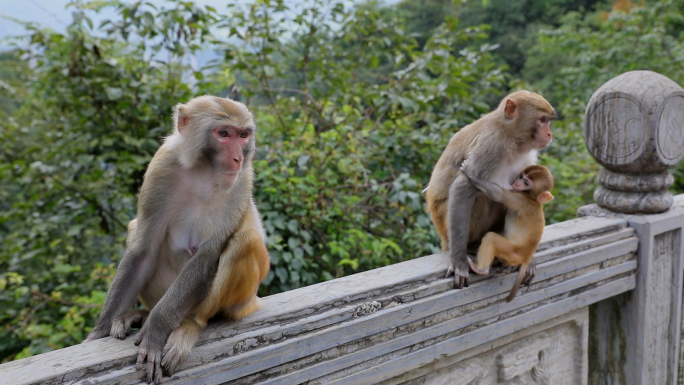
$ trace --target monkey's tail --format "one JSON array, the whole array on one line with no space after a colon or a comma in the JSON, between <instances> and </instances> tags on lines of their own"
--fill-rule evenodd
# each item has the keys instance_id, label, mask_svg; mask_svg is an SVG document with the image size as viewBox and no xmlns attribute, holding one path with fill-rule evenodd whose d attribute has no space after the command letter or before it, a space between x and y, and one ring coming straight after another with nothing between
<instances>
[{"instance_id":1,"label":"monkey's tail","mask_svg":"<svg viewBox=\"0 0 684 385\"><path fill-rule=\"evenodd\" d=\"M506 302L509 302L514 299L520 286L525 275L528 267L529 265L528 263L524 263L520 265L520 267L519 272L515 282L512 289L510 293L506 299Z\"/></svg>"}]
</instances>

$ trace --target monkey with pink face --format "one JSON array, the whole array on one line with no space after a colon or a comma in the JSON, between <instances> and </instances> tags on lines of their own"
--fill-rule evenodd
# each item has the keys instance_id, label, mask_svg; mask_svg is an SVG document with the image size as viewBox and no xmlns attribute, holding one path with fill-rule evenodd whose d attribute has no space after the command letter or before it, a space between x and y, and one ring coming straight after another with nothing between
<instances>
[{"instance_id":1,"label":"monkey with pink face","mask_svg":"<svg viewBox=\"0 0 684 385\"><path fill-rule=\"evenodd\" d=\"M232 319L244 317L258 308L257 289L269 270L270 263L265 243L266 235L252 196L256 125L251 114L244 104L226 98L202 96L176 106L174 117L174 131L164 142L152 159L146 172L138 203L137 217L129 223L125 252L107 296L97 324L85 341L111 336L124 340L134 327L142 327L134 343L140 347L137 362L137 369L145 368L147 382L160 383L163 366L170 374L190 351L210 318L217 315ZM137 296L147 310L127 311Z\"/></svg>"},{"instance_id":2,"label":"monkey with pink face","mask_svg":"<svg viewBox=\"0 0 684 385\"><path fill-rule=\"evenodd\" d=\"M497 232L503 229L506 206L491 199L472 184L460 169L464 159L469 158L471 174L477 178L503 186L509 186L521 170L536 162L537 152L550 144L552 139L551 122L556 116L554 108L540 95L527 91L516 91L504 97L497 108L453 135L433 170L426 193L427 207L440 238L443 251L448 251L449 259L446 276L453 275L456 289L468 285L470 268L467 253L476 252L485 234L489 232ZM528 284L533 280L536 265L532 262L526 272L522 283Z\"/></svg>"}]
</instances>

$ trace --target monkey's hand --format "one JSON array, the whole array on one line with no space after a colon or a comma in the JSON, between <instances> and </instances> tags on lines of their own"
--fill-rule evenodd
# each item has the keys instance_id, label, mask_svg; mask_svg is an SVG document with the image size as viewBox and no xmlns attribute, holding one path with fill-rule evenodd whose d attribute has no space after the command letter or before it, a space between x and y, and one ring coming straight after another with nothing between
<instances>
[{"instance_id":1,"label":"monkey's hand","mask_svg":"<svg viewBox=\"0 0 684 385\"><path fill-rule=\"evenodd\" d=\"M133 328L141 328L144 324L149 314L149 311L137 309L139 310L133 310L115 319L112 324L109 335L118 339L125 339L130 333Z\"/></svg>"},{"instance_id":2,"label":"monkey's hand","mask_svg":"<svg viewBox=\"0 0 684 385\"><path fill-rule=\"evenodd\" d=\"M472 173L469 159L467 158L465 159L464 159L461 165L461 170L465 176L469 178L470 179L472 179Z\"/></svg>"},{"instance_id":3,"label":"monkey's hand","mask_svg":"<svg viewBox=\"0 0 684 385\"><path fill-rule=\"evenodd\" d=\"M465 286L467 287L469 284L469 275L470 267L467 258L450 258L450 259L446 275L445 277L449 277L453 274L454 276L455 288L459 289Z\"/></svg>"},{"instance_id":4,"label":"monkey's hand","mask_svg":"<svg viewBox=\"0 0 684 385\"><path fill-rule=\"evenodd\" d=\"M536 269L536 261L532 260L529 265L525 275L522 280L521 283L523 285L529 286L534 278L535 277Z\"/></svg>"},{"instance_id":5,"label":"monkey's hand","mask_svg":"<svg viewBox=\"0 0 684 385\"><path fill-rule=\"evenodd\" d=\"M134 344L139 347L138 357L136 363L136 369L139 370L143 368L145 360L147 360L146 375L146 383L160 384L162 379L162 369L161 365L162 357L162 352L165 343L168 336L164 336L163 333L156 332L150 328L150 322L146 322L141 329Z\"/></svg>"}]
</instances>

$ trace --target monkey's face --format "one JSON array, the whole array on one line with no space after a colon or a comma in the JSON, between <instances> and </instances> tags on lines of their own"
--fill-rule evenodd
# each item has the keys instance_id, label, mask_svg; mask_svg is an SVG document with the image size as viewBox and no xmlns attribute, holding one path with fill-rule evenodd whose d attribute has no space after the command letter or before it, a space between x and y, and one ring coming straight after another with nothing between
<instances>
[{"instance_id":1,"label":"monkey's face","mask_svg":"<svg viewBox=\"0 0 684 385\"><path fill-rule=\"evenodd\" d=\"M236 126L218 126L213 129L212 136L213 145L215 156L214 161L221 171L226 177L228 182L233 182L242 170L245 158L250 150L254 133L254 129Z\"/></svg>"},{"instance_id":2,"label":"monkey's face","mask_svg":"<svg viewBox=\"0 0 684 385\"><path fill-rule=\"evenodd\" d=\"M546 167L538 165L532 165L525 168L518 176L515 182L511 186L512 191L527 192L533 199L537 199L537 196L545 192L549 192L553 187L553 177L550 171ZM550 199L554 198L550 194Z\"/></svg>"},{"instance_id":3,"label":"monkey's face","mask_svg":"<svg viewBox=\"0 0 684 385\"><path fill-rule=\"evenodd\" d=\"M536 117L536 124L533 130L533 144L534 148L538 149L542 149L546 147L551 143L552 139L552 134L550 126L554 116L544 113Z\"/></svg>"},{"instance_id":4,"label":"monkey's face","mask_svg":"<svg viewBox=\"0 0 684 385\"><path fill-rule=\"evenodd\" d=\"M523 171L518 176L514 183L510 186L513 191L523 192L521 191L526 191L530 190L532 185L532 182Z\"/></svg>"}]
</instances>

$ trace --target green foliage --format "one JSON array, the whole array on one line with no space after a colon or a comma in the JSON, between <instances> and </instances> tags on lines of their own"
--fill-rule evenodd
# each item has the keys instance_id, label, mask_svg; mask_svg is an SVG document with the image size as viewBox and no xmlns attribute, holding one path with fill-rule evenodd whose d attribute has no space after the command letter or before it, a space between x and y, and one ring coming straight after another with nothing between
<instances>
[{"instance_id":1,"label":"green foliage","mask_svg":"<svg viewBox=\"0 0 684 385\"><path fill-rule=\"evenodd\" d=\"M172 105L203 93L228 95L248 102L258 122L255 197L268 231L272 270L261 288L261 294L273 293L435 252L438 242L420 193L452 132L488 110L483 98L500 87L504 76L491 60L489 45L457 51L456 47L482 37L478 29L459 30L457 19L447 19L420 47L405 31L401 19L386 21L371 3L359 8L344 8L343 2L313 1L289 11L283 1L257 1L253 6L222 15L213 9L175 0L159 11L142 1L127 6L117 1L74 2L74 23L62 34L26 24L30 44L16 53L33 66L21 89L28 90L13 117L0 121L0 315L0 359L7 361L78 343L92 327L124 246L126 222L135 216L136 201L144 170L163 136L170 131ZM225 58L203 69L190 67L190 56L199 49L219 51ZM95 28L88 14L110 6L118 8L119 17Z\"/></svg>"},{"instance_id":2,"label":"green foliage","mask_svg":"<svg viewBox=\"0 0 684 385\"><path fill-rule=\"evenodd\" d=\"M246 8L229 6L227 14L186 1L172 0L160 10L142 0L128 5L115 1L73 1L74 21L63 34L26 24L27 46L0 56L0 235L0 360L7 361L78 343L93 325L123 249L126 223L135 216L137 195L148 162L171 127L170 114L175 104L206 93L232 97L248 104L258 121L255 195L268 235L271 271L259 291L262 296L436 252L439 243L420 193L445 145L456 130L478 118L508 87L532 89L551 99L561 118L553 123L554 141L541 155L541 163L551 168L556 180L555 199L545 207L549 223L572 219L578 206L592 202L598 167L586 151L581 133L584 111L590 94L605 81L625 71L643 68L657 71L683 83L682 0L659 0L636 8L628 1L618 2L612 12L591 11L604 6L595 1L481 1L405 0L393 8L380 8L373 0L349 8L347 1L311 0L290 10L285 0L256 1ZM89 16L105 7L116 7L117 18L95 28ZM216 51L222 58L201 69L189 65L199 52ZM676 191L684 190L684 167L676 171ZM514 81L497 62L512 67Z\"/></svg>"},{"instance_id":3,"label":"green foliage","mask_svg":"<svg viewBox=\"0 0 684 385\"><path fill-rule=\"evenodd\" d=\"M589 13L570 12L562 18L562 24L559 28L542 30L538 33L536 43L529 53L523 73L526 79L535 79L534 83L555 104L561 116L561 120L553 124L557 139L550 147L543 161L550 165L557 181L555 191L556 199L549 204L546 211L552 221L563 219L581 203L593 203L592 193L597 184L596 178L598 167L588 154L581 136L581 132L586 104L594 91L608 80L624 72L634 70L651 70L667 76L679 84L684 84L684 73L682 65L684 58L684 46L681 41L684 36L684 2L677 0L661 0L642 6L634 6L629 2L618 2L612 11ZM680 164L674 171L676 179L673 191L684 192L684 167Z\"/></svg>"},{"instance_id":4,"label":"green foliage","mask_svg":"<svg viewBox=\"0 0 684 385\"><path fill-rule=\"evenodd\" d=\"M24 85L27 93L13 118L0 120L0 282L0 360L15 359L80 342L97 315L123 246L126 222L135 216L136 195L146 166L170 124L170 112L174 104L194 95L183 79L188 67L181 64L182 54L169 49L171 60L157 61L143 39L122 40L118 35L127 31L108 23L108 30L93 31L90 20L83 11L97 3L76 6L73 24L62 34L26 25L30 40L28 48L18 51L34 68ZM155 23L174 30L174 19L186 20L194 11L179 3L177 10L153 14ZM170 47L181 46L190 51L195 40L193 33L178 33L159 40ZM124 20L137 28L147 14L136 16L135 5L130 8L120 6Z\"/></svg>"},{"instance_id":5,"label":"green foliage","mask_svg":"<svg viewBox=\"0 0 684 385\"><path fill-rule=\"evenodd\" d=\"M488 43L499 47L494 54L502 64L506 64L510 69L511 74L518 75L529 56L526 52L530 38L535 35L539 26L546 25L558 27L561 17L570 11L587 11L592 10L601 4L602 0L519 0L515 1L503 0L482 1L452 0L403 0L394 7L384 8L383 13L387 18L398 17L406 20L406 31L415 36L421 47L433 33L435 28L441 24L447 17L459 17L463 27L479 27L484 24L490 27Z\"/></svg>"},{"instance_id":6,"label":"green foliage","mask_svg":"<svg viewBox=\"0 0 684 385\"><path fill-rule=\"evenodd\" d=\"M22 84L27 71L27 66L17 56L14 52L0 52L0 117L12 115L19 106L18 99L24 96L21 89Z\"/></svg>"},{"instance_id":7,"label":"green foliage","mask_svg":"<svg viewBox=\"0 0 684 385\"><path fill-rule=\"evenodd\" d=\"M380 11L385 19L398 18L405 20L405 31L415 37L419 46L422 47L436 29L445 21L446 17L452 17L456 15L457 5L462 1L446 0L405 0L400 2L394 7L386 7ZM482 4L486 3L483 0Z\"/></svg>"},{"instance_id":8,"label":"green foliage","mask_svg":"<svg viewBox=\"0 0 684 385\"><path fill-rule=\"evenodd\" d=\"M492 65L486 44L480 51L455 51L456 43L476 38L476 32L457 30L457 20L450 20L438 28L421 50L396 21L384 21L376 11L365 8L348 11L339 4L329 8L331 23L325 15L325 2L310 2L293 20L294 28L286 27L286 14L264 4L232 15L225 26L241 43L224 45L227 60L222 65L233 70L240 81L239 92L248 99L265 100L264 105L254 107L260 132L255 195L269 236L273 269L264 283L263 293L275 293L355 272L374 268L434 252L438 243L420 193L454 128L473 120L488 108L481 100L502 81L501 71ZM396 70L388 76L372 76L381 63L390 63ZM288 87L274 87L283 77L287 77ZM250 51L241 50L240 45L253 47Z\"/></svg>"},{"instance_id":9,"label":"green foliage","mask_svg":"<svg viewBox=\"0 0 684 385\"><path fill-rule=\"evenodd\" d=\"M548 167L554 176L554 188L553 193L555 199L545 204L545 212L547 223L554 223L564 221L575 217L577 208L583 205L594 203L593 193L597 186L597 178L599 166L589 154L584 144L582 130L585 102L576 99L573 104L569 102L556 107L561 114L561 120L553 123L554 138L552 144L540 155L540 163Z\"/></svg>"},{"instance_id":10,"label":"green foliage","mask_svg":"<svg viewBox=\"0 0 684 385\"><path fill-rule=\"evenodd\" d=\"M541 30L538 36L538 41L531 51L525 68L526 78L536 78L538 84L548 90L551 99L562 101L576 98L587 101L593 92L602 84L621 73L632 70L646 69L661 73L681 84L684 79L682 63L684 51L681 41L684 23L684 19L681 13L684 8L684 4L678 0L665 0L656 2L647 7L634 7L626 11L621 9L584 15L572 11L562 18L563 24L557 29Z\"/></svg>"}]
</instances>

